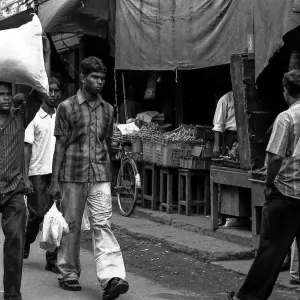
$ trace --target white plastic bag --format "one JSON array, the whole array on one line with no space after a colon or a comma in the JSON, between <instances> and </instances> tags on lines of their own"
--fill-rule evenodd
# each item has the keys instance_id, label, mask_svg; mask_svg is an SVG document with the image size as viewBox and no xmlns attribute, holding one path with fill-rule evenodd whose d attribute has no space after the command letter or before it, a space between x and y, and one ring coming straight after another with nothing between
<instances>
[{"instance_id":1,"label":"white plastic bag","mask_svg":"<svg viewBox=\"0 0 300 300\"><path fill-rule=\"evenodd\" d=\"M37 16L33 15L32 21L25 24L18 28L4 30L0 31L0 81L27 85L43 93L48 94L49 90L48 80L44 64L42 34L42 26Z\"/></svg>"},{"instance_id":2,"label":"white plastic bag","mask_svg":"<svg viewBox=\"0 0 300 300\"><path fill-rule=\"evenodd\" d=\"M81 231L86 231L90 230L90 225L89 216L90 216L87 204L86 203L83 216L82 221L81 227Z\"/></svg>"},{"instance_id":3,"label":"white plastic bag","mask_svg":"<svg viewBox=\"0 0 300 300\"><path fill-rule=\"evenodd\" d=\"M69 228L67 223L62 215L58 210L55 203L54 203L50 209L46 214L44 218L42 231L41 234L40 244L40 248L50 251L54 251L56 247L58 247L60 244L62 236L69 233Z\"/></svg>"}]
</instances>

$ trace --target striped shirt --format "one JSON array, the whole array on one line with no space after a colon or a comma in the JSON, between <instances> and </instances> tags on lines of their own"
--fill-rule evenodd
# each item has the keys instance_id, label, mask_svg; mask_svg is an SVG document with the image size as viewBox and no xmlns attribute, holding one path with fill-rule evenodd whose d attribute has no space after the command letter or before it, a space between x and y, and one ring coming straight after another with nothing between
<instances>
[{"instance_id":1,"label":"striped shirt","mask_svg":"<svg viewBox=\"0 0 300 300\"><path fill-rule=\"evenodd\" d=\"M31 121L32 115L36 113L41 104L40 99L37 98L35 92L28 97L26 102L20 105L19 108L13 108L5 123L0 128L0 194L4 194L12 191L17 187L18 183L24 180L24 134L27 124Z\"/></svg>"},{"instance_id":2,"label":"striped shirt","mask_svg":"<svg viewBox=\"0 0 300 300\"><path fill-rule=\"evenodd\" d=\"M67 141L62 167L60 171L60 180L66 182L100 182L111 181L110 162L107 145L112 135L113 127L113 109L111 105L106 102L99 96L93 108L85 98L80 89L76 95L62 102L58 107L56 117L56 121L54 135L57 137L62 136L66 137Z\"/></svg>"},{"instance_id":3,"label":"striped shirt","mask_svg":"<svg viewBox=\"0 0 300 300\"><path fill-rule=\"evenodd\" d=\"M13 112L9 115L6 121L0 129L0 194L4 194L13 191L17 186L20 181L23 180L24 170L24 132L26 124L25 111L25 106L21 104L20 108Z\"/></svg>"},{"instance_id":4,"label":"striped shirt","mask_svg":"<svg viewBox=\"0 0 300 300\"><path fill-rule=\"evenodd\" d=\"M300 136L300 100L292 105L289 109L279 114L275 121L269 143L266 152L281 156L283 159L282 165L278 174L275 179L274 183L276 187L283 195L294 198L300 199L300 157L293 157L293 154Z\"/></svg>"}]
</instances>

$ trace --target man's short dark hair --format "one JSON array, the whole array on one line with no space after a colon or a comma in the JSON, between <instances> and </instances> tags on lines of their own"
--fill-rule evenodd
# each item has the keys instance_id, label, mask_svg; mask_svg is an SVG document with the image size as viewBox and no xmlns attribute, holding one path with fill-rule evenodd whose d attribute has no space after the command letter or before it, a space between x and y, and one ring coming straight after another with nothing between
<instances>
[{"instance_id":1,"label":"man's short dark hair","mask_svg":"<svg viewBox=\"0 0 300 300\"><path fill-rule=\"evenodd\" d=\"M0 82L0 86L5 86L10 88L11 90L12 88L12 84L7 82L1 81Z\"/></svg>"},{"instance_id":2,"label":"man's short dark hair","mask_svg":"<svg viewBox=\"0 0 300 300\"><path fill-rule=\"evenodd\" d=\"M101 73L106 73L107 71L107 69L102 60L96 57L92 56L91 57L85 58L81 63L81 70L82 74L86 75L86 76L94 72Z\"/></svg>"},{"instance_id":3,"label":"man's short dark hair","mask_svg":"<svg viewBox=\"0 0 300 300\"><path fill-rule=\"evenodd\" d=\"M59 80L55 77L54 78L53 76L49 78L49 86L53 84L56 84L57 85L59 89L61 89L61 85Z\"/></svg>"},{"instance_id":4,"label":"man's short dark hair","mask_svg":"<svg viewBox=\"0 0 300 300\"><path fill-rule=\"evenodd\" d=\"M292 97L296 98L300 97L300 71L298 70L292 70L284 74L283 81L283 86L288 92Z\"/></svg>"}]
</instances>

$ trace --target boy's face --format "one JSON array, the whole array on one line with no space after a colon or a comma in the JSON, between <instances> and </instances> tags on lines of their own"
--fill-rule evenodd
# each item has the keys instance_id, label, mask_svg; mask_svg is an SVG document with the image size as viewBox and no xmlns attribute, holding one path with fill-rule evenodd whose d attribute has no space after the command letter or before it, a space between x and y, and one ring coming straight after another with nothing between
<instances>
[{"instance_id":1,"label":"boy's face","mask_svg":"<svg viewBox=\"0 0 300 300\"><path fill-rule=\"evenodd\" d=\"M8 85L0 85L0 111L6 112L11 110L12 105L12 88Z\"/></svg>"},{"instance_id":2,"label":"boy's face","mask_svg":"<svg viewBox=\"0 0 300 300\"><path fill-rule=\"evenodd\" d=\"M46 97L46 101L49 106L56 106L58 105L58 101L60 97L60 90L57 84L56 83L49 85L49 97Z\"/></svg>"}]
</instances>

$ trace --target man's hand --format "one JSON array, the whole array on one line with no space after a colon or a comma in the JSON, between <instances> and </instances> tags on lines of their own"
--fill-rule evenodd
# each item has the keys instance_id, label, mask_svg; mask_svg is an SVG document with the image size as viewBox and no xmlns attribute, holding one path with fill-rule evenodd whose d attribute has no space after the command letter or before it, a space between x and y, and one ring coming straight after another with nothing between
<instances>
[{"instance_id":1,"label":"man's hand","mask_svg":"<svg viewBox=\"0 0 300 300\"><path fill-rule=\"evenodd\" d=\"M219 157L220 155L220 146L214 146L213 151L213 157Z\"/></svg>"},{"instance_id":2,"label":"man's hand","mask_svg":"<svg viewBox=\"0 0 300 300\"><path fill-rule=\"evenodd\" d=\"M13 103L15 108L18 108L22 103L26 101L26 98L24 94L22 93L18 93L20 94L16 94L13 98Z\"/></svg>"},{"instance_id":3,"label":"man's hand","mask_svg":"<svg viewBox=\"0 0 300 300\"><path fill-rule=\"evenodd\" d=\"M61 197L61 192L60 183L57 181L52 181L50 186L49 188L49 192L53 197L55 199L60 199Z\"/></svg>"},{"instance_id":4,"label":"man's hand","mask_svg":"<svg viewBox=\"0 0 300 300\"><path fill-rule=\"evenodd\" d=\"M266 198L270 196L272 192L272 187L271 186L266 184L265 187L264 193Z\"/></svg>"},{"instance_id":5,"label":"man's hand","mask_svg":"<svg viewBox=\"0 0 300 300\"><path fill-rule=\"evenodd\" d=\"M32 183L28 177L26 178L25 179L25 195L27 195L33 193L34 193L34 191Z\"/></svg>"}]
</instances>

